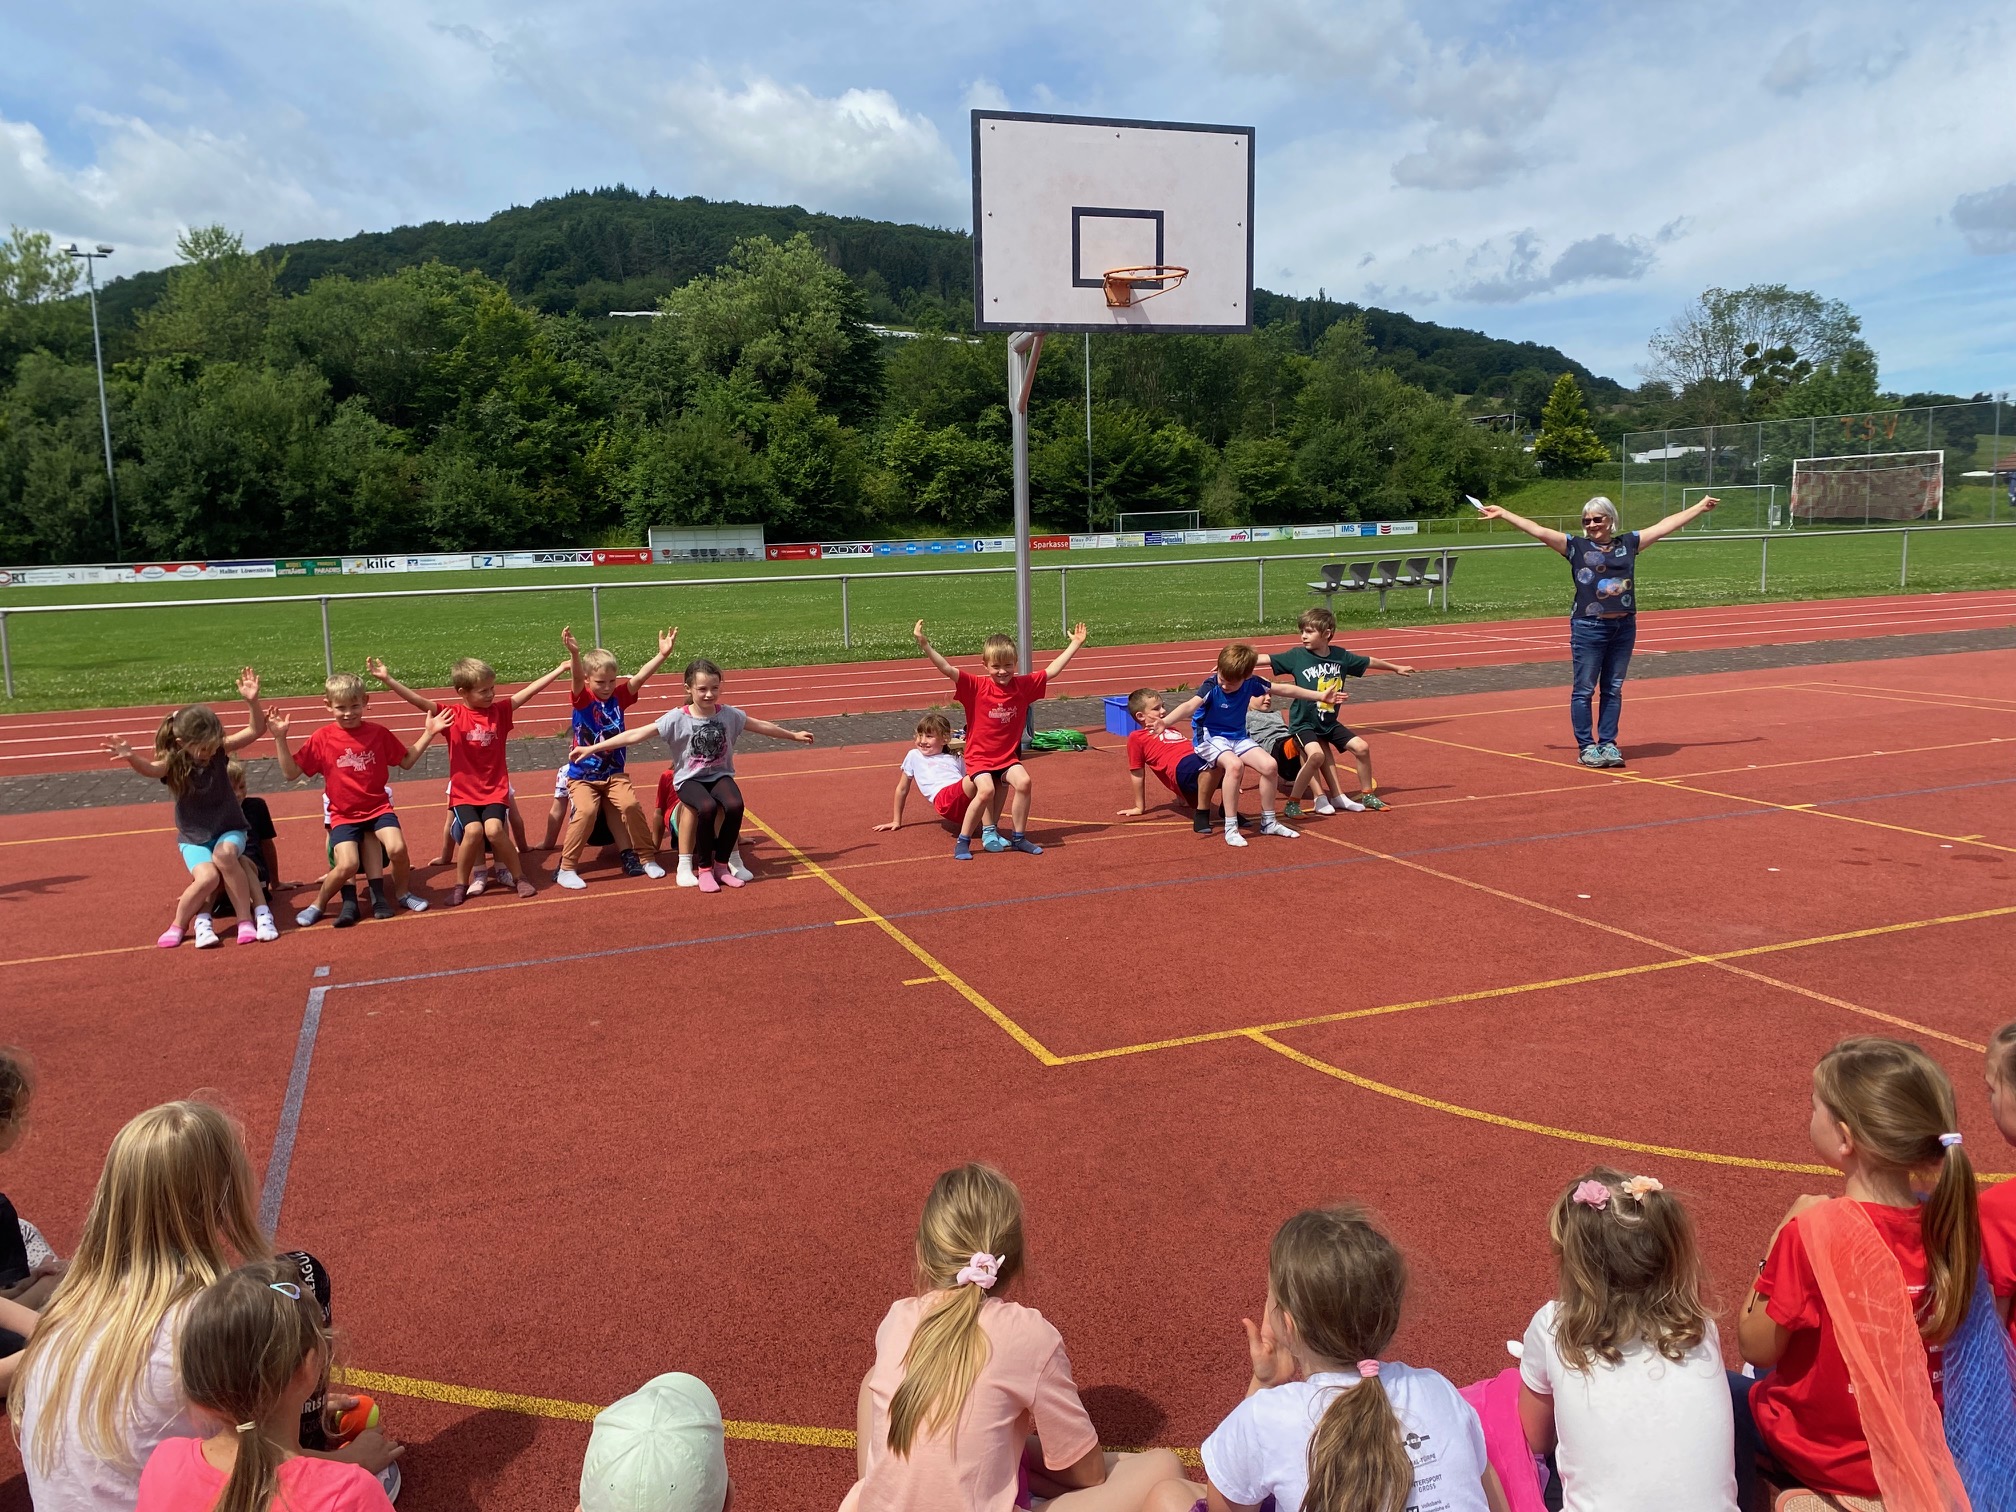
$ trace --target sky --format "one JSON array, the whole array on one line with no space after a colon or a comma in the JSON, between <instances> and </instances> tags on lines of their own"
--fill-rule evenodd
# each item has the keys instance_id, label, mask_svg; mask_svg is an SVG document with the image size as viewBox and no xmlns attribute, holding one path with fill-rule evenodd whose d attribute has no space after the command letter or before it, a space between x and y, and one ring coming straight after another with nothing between
<instances>
[{"instance_id":1,"label":"sky","mask_svg":"<svg viewBox=\"0 0 2016 1512\"><path fill-rule=\"evenodd\" d=\"M1780 282L1846 301L1861 317L1891 390L2016 389L2016 12L1993 0L1910 7L1862 0L1624 4L1163 0L1152 8L1051 0L980 6L953 0L749 0L622 7L513 0L61 1L8 8L0 51L0 221L118 246L109 273L168 265L179 228L221 220L257 245L441 219L470 220L571 189L613 184L965 228L970 217L969 110L976 107L1234 124L1257 129L1256 281L1278 292L1337 297L1551 346L1626 384L1641 378L1648 336L1706 288Z\"/></svg>"}]
</instances>

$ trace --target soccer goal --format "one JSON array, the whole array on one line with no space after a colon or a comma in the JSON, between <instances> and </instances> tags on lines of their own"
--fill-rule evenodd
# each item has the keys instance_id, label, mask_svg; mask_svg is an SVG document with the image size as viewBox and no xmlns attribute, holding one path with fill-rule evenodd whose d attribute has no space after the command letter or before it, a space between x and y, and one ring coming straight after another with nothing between
<instances>
[{"instance_id":1,"label":"soccer goal","mask_svg":"<svg viewBox=\"0 0 2016 1512\"><path fill-rule=\"evenodd\" d=\"M1783 506L1784 486L1775 484L1734 484L1715 486L1689 486L1681 490L1682 509L1690 507L1706 495L1718 499L1718 507L1697 519L1689 529L1759 531L1781 528L1786 524Z\"/></svg>"},{"instance_id":2,"label":"soccer goal","mask_svg":"<svg viewBox=\"0 0 2016 1512\"><path fill-rule=\"evenodd\" d=\"M1794 461L1790 493L1790 515L1793 522L1915 520L1930 516L1943 519L1944 451L1919 451L1800 459Z\"/></svg>"},{"instance_id":3,"label":"soccer goal","mask_svg":"<svg viewBox=\"0 0 2016 1512\"><path fill-rule=\"evenodd\" d=\"M1201 529L1201 510L1168 510L1170 511L1123 512L1118 515L1117 531L1124 534L1138 532L1168 532Z\"/></svg>"}]
</instances>

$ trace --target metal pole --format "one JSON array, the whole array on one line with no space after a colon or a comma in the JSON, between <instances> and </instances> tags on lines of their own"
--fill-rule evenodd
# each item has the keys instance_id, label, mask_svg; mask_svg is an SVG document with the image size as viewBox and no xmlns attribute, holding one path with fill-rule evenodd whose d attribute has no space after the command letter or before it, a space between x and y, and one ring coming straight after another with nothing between
<instances>
[{"instance_id":1,"label":"metal pole","mask_svg":"<svg viewBox=\"0 0 2016 1512\"><path fill-rule=\"evenodd\" d=\"M108 496L111 508L115 559L123 557L116 496L116 482L109 426L109 412L106 395L98 314L95 293L95 254L82 254L87 263L87 280L90 293L98 392L101 411L101 428L108 481Z\"/></svg>"},{"instance_id":2,"label":"metal pole","mask_svg":"<svg viewBox=\"0 0 2016 1512\"><path fill-rule=\"evenodd\" d=\"M1091 396L1090 331L1084 334L1084 402L1087 457L1087 530L1089 534L1095 530L1093 515L1094 490L1093 473L1093 441L1092 437Z\"/></svg>"},{"instance_id":3,"label":"metal pole","mask_svg":"<svg viewBox=\"0 0 2016 1512\"><path fill-rule=\"evenodd\" d=\"M1900 588L1906 585L1908 578L1908 554L1910 531L1907 529L1901 532L1902 548L1900 556Z\"/></svg>"},{"instance_id":4,"label":"metal pole","mask_svg":"<svg viewBox=\"0 0 2016 1512\"><path fill-rule=\"evenodd\" d=\"M840 578L840 590L842 625L843 648L851 648L851 618L848 575L843 574Z\"/></svg>"},{"instance_id":5,"label":"metal pole","mask_svg":"<svg viewBox=\"0 0 2016 1512\"><path fill-rule=\"evenodd\" d=\"M320 607L322 638L325 657L325 677L333 677L333 657L330 634L328 600L327 595L319 599Z\"/></svg>"},{"instance_id":6,"label":"metal pole","mask_svg":"<svg viewBox=\"0 0 2016 1512\"><path fill-rule=\"evenodd\" d=\"M591 585L591 606L593 637L593 645L598 648L602 647L603 643L599 605L599 585Z\"/></svg>"},{"instance_id":7,"label":"metal pole","mask_svg":"<svg viewBox=\"0 0 2016 1512\"><path fill-rule=\"evenodd\" d=\"M1769 537L1765 536L1760 539L1760 594L1766 592L1768 587L1768 555Z\"/></svg>"},{"instance_id":8,"label":"metal pole","mask_svg":"<svg viewBox=\"0 0 2016 1512\"><path fill-rule=\"evenodd\" d=\"M5 695L10 700L15 696L13 682L11 664L11 650L9 646L6 626L7 616L6 611L0 611L0 671L4 671Z\"/></svg>"},{"instance_id":9,"label":"metal pole","mask_svg":"<svg viewBox=\"0 0 2016 1512\"><path fill-rule=\"evenodd\" d=\"M1266 559L1264 555L1257 559L1257 605L1256 624L1263 629L1266 621L1265 600L1265 571Z\"/></svg>"},{"instance_id":10,"label":"metal pole","mask_svg":"<svg viewBox=\"0 0 2016 1512\"><path fill-rule=\"evenodd\" d=\"M1990 476L1989 492L1990 496L1989 520L1991 524L1995 521L1998 502L1997 490L2000 476L1997 470L2000 465L2000 413L2004 396L2000 391L1992 395L1994 439L1991 443Z\"/></svg>"},{"instance_id":11,"label":"metal pole","mask_svg":"<svg viewBox=\"0 0 2016 1512\"><path fill-rule=\"evenodd\" d=\"M1042 332L1020 332L1012 336L1008 344L1008 373L1013 465L1013 514L1015 541L1015 582L1018 671L1026 675L1031 669L1033 623L1031 608L1030 565L1030 489L1028 447L1028 400L1043 342Z\"/></svg>"},{"instance_id":12,"label":"metal pole","mask_svg":"<svg viewBox=\"0 0 2016 1512\"><path fill-rule=\"evenodd\" d=\"M1449 582L1450 556L1446 548L1441 552L1442 598L1442 607L1445 613L1449 610Z\"/></svg>"}]
</instances>

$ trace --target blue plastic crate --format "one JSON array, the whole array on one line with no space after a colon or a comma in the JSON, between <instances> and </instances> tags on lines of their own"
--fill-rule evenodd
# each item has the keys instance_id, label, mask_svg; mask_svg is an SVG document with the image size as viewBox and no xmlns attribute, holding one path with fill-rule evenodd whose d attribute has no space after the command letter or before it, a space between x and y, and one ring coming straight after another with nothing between
<instances>
[{"instance_id":1,"label":"blue plastic crate","mask_svg":"<svg viewBox=\"0 0 2016 1512\"><path fill-rule=\"evenodd\" d=\"M1109 733L1125 736L1140 728L1139 722L1133 718L1128 709L1128 697L1123 695L1105 697L1105 730Z\"/></svg>"}]
</instances>

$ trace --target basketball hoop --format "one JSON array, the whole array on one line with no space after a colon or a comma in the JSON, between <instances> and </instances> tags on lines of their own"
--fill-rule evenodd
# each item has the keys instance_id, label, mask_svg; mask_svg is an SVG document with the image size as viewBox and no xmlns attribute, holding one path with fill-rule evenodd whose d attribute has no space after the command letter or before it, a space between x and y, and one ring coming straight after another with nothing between
<instances>
[{"instance_id":1,"label":"basketball hoop","mask_svg":"<svg viewBox=\"0 0 2016 1512\"><path fill-rule=\"evenodd\" d=\"M1179 286L1188 275L1189 269L1180 266L1156 264L1108 269L1103 275L1104 297L1108 307L1125 308L1167 292Z\"/></svg>"}]
</instances>

